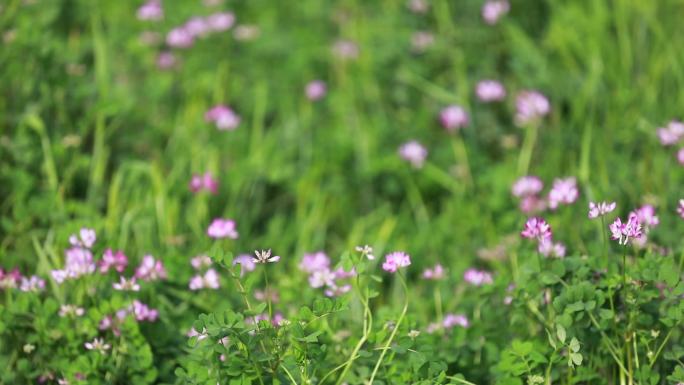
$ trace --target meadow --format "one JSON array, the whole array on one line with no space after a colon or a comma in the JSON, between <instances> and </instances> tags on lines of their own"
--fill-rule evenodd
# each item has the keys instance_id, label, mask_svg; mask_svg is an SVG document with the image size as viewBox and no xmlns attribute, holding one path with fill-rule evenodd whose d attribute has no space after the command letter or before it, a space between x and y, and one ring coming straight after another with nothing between
<instances>
[{"instance_id":1,"label":"meadow","mask_svg":"<svg viewBox=\"0 0 684 385\"><path fill-rule=\"evenodd\" d=\"M1 0L0 5L0 369L0 384L280 384L651 385L684 383L683 273L684 257L684 122L684 3L680 0L297 0L117 0Z\"/></svg>"}]
</instances>

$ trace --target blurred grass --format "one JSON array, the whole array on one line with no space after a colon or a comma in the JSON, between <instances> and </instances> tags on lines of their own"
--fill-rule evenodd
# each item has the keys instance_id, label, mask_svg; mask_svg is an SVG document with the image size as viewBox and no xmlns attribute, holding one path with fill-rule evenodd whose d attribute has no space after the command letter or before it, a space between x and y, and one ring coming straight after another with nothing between
<instances>
[{"instance_id":1,"label":"blurred grass","mask_svg":"<svg viewBox=\"0 0 684 385\"><path fill-rule=\"evenodd\" d=\"M166 19L157 25L135 19L136 1L96 2L81 0L39 2L13 0L2 3L0 66L0 263L46 274L59 257L68 235L81 226L95 226L104 245L124 249L134 260L149 252L163 258L175 283L186 285L189 258L211 247L204 230L213 217L226 216L237 220L240 238L228 246L235 254L270 247L284 257L284 272L293 272L303 252L322 249L335 256L358 244L372 243L378 253L401 248L415 256L413 274L438 261L448 265L455 277L476 261L476 252L516 234L523 219L509 193L510 183L518 176L517 161L524 132L512 124L513 97L502 106L479 104L472 89L480 78L503 80L511 96L520 89L537 88L550 97L553 113L540 128L529 171L550 183L552 178L577 174L583 187L580 203L549 218L560 239L570 244L570 253L590 253L585 244L601 232L556 226L584 218L588 199L615 199L623 213L644 199L653 199L664 213L673 213L683 176L672 153L661 148L655 137L655 128L682 115L684 80L683 2L679 0L645 1L623 0L513 1L511 13L496 27L486 27L479 16L481 1L432 1L428 15L410 14L403 1L301 1L293 8L289 2L229 1L218 8L234 11L240 24L257 24L262 34L253 42L236 41L230 32L201 40L192 48L176 52L181 65L173 71L160 71L154 64L159 48L142 45L138 35L146 30L164 33L194 15L210 12L197 1L165 2ZM438 126L435 115L447 103L462 103L471 114L471 125L453 138ZM216 103L229 103L243 118L236 132L220 132L204 123L203 112ZM397 146L409 139L417 139L431 150L426 167L415 171L397 157ZM217 175L221 184L218 196L192 195L186 187L191 174L208 171ZM339 38L351 39L361 47L359 60L340 61L331 54L331 45ZM325 100L311 104L302 93L307 80L323 78L331 91ZM422 54L411 53L410 35L418 29L435 33L435 45ZM659 243L681 244L674 218L663 218L664 226L654 237ZM283 275L283 287L298 288L301 280ZM513 137L518 146L502 146L505 137Z\"/></svg>"}]
</instances>

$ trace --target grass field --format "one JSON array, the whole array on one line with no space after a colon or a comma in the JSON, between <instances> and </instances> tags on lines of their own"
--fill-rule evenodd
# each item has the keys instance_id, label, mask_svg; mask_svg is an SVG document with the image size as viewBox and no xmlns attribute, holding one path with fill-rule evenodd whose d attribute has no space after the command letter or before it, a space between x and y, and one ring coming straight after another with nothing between
<instances>
[{"instance_id":1,"label":"grass field","mask_svg":"<svg viewBox=\"0 0 684 385\"><path fill-rule=\"evenodd\" d=\"M684 131L676 121L684 116L684 3L680 0L513 0L496 21L482 17L484 0L170 1L3 0L0 4L0 264L0 349L0 383L139 384L365 384L675 384L684 382L683 310L684 223L677 211L684 174L677 144ZM563 258L544 257L545 235L520 236L532 216L543 217L565 249ZM637 208L635 219L643 235L624 229L622 242L609 225ZM513 194L513 184L526 174L539 177L545 192ZM487 78L501 83L506 93L484 102L477 85ZM270 250L281 258L248 272L255 250ZM589 220L589 202L617 202L616 210ZM128 264L102 262L107 249L120 250ZM549 108L526 102L527 91L537 91ZM410 267L390 256L394 250L410 254ZM467 116L444 116L447 106L458 106ZM553 182L575 177L576 191ZM444 268L427 280L423 271L438 264ZM374 260L354 248L371 245ZM69 270L69 254L75 258L79 273ZM202 255L210 256L212 268L197 259ZM111 286L124 277L124 290ZM414 140L423 147L401 147Z\"/></svg>"}]
</instances>

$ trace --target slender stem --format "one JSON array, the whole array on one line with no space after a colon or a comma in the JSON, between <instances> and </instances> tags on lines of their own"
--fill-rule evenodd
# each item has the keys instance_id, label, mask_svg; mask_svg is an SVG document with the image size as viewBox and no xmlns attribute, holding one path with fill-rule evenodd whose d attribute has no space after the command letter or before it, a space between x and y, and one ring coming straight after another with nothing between
<instances>
[{"instance_id":1,"label":"slender stem","mask_svg":"<svg viewBox=\"0 0 684 385\"><path fill-rule=\"evenodd\" d=\"M619 367L621 371L620 370L621 377L628 371L624 366L621 359L617 355L617 350L612 343L606 334L601 330L600 326L591 312L587 312L593 325L595 326L601 335L604 342L608 348L610 354ZM621 383L623 382L621 379Z\"/></svg>"},{"instance_id":2,"label":"slender stem","mask_svg":"<svg viewBox=\"0 0 684 385\"><path fill-rule=\"evenodd\" d=\"M656 361L659 355L665 346L671 336L673 331L679 324L680 323L677 323L670 330L661 344L653 357L650 361L649 366L649 368L652 368Z\"/></svg>"},{"instance_id":3,"label":"slender stem","mask_svg":"<svg viewBox=\"0 0 684 385\"><path fill-rule=\"evenodd\" d=\"M369 307L368 300L368 290L366 290L365 297L360 288L360 280L357 275L356 284L356 290L361 302L364 307L363 334L357 343L347 361L343 364L344 368L336 383L338 385L342 382L345 376L350 369L352 364L358 356L358 352L366 341L372 329L372 314ZM331 371L323 377L324 379L333 373ZM337 368L333 370L339 369ZM321 383L323 383L322 379Z\"/></svg>"},{"instance_id":4,"label":"slender stem","mask_svg":"<svg viewBox=\"0 0 684 385\"><path fill-rule=\"evenodd\" d=\"M438 320L439 320L443 319L442 308L442 304L441 293L440 288L436 285L433 290L434 290L434 296L436 315Z\"/></svg>"},{"instance_id":5,"label":"slender stem","mask_svg":"<svg viewBox=\"0 0 684 385\"><path fill-rule=\"evenodd\" d=\"M401 313L388 340L387 341L376 364L369 380L367 384L372 384L381 364L385 354L400 327L401 323L403 320L407 312L409 299L408 298L408 289L405 281L403 277L399 271L397 274L404 290L404 305Z\"/></svg>"},{"instance_id":6,"label":"slender stem","mask_svg":"<svg viewBox=\"0 0 684 385\"><path fill-rule=\"evenodd\" d=\"M273 316L272 312L271 295L270 287L268 277L267 270L265 266L263 270L264 274L265 284L266 284L265 295L268 306L269 322L271 322Z\"/></svg>"},{"instance_id":7,"label":"slender stem","mask_svg":"<svg viewBox=\"0 0 684 385\"><path fill-rule=\"evenodd\" d=\"M292 384L297 385L297 383L290 372L289 371L284 364L280 366L282 368L290 380L291 380Z\"/></svg>"},{"instance_id":8,"label":"slender stem","mask_svg":"<svg viewBox=\"0 0 684 385\"><path fill-rule=\"evenodd\" d=\"M528 173L530 163L536 140L537 134L537 123L533 123L527 126L526 129L525 136L522 148L519 156L518 165L518 172L520 175L524 175Z\"/></svg>"},{"instance_id":9,"label":"slender stem","mask_svg":"<svg viewBox=\"0 0 684 385\"><path fill-rule=\"evenodd\" d=\"M609 258L608 254L609 248L606 224L605 221L605 216L601 215L601 223L603 236L604 246L604 262L606 270L607 272L609 268Z\"/></svg>"}]
</instances>

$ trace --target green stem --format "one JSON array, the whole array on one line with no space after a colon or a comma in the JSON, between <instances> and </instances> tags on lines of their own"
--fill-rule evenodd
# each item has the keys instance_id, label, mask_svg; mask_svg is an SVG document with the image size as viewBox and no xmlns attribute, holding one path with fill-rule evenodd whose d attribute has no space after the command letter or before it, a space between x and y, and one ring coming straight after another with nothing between
<instances>
[{"instance_id":1,"label":"green stem","mask_svg":"<svg viewBox=\"0 0 684 385\"><path fill-rule=\"evenodd\" d=\"M389 338L386 343L376 364L369 380L367 384L372 384L381 364L385 354L400 327L401 323L406 315L408 308L409 299L408 298L408 289L405 281L403 277L399 271L397 274L404 290L404 296L405 298L403 307L402 312L395 325Z\"/></svg>"},{"instance_id":2,"label":"green stem","mask_svg":"<svg viewBox=\"0 0 684 385\"><path fill-rule=\"evenodd\" d=\"M273 316L272 313L271 295L269 282L266 267L264 267L263 272L264 272L265 286L266 284L265 295L268 307L269 322L271 322Z\"/></svg>"},{"instance_id":3,"label":"green stem","mask_svg":"<svg viewBox=\"0 0 684 385\"><path fill-rule=\"evenodd\" d=\"M372 328L372 314L369 307L368 298L368 289L365 296L361 293L360 286L360 279L357 275L356 282L356 287L357 293L361 302L364 307L363 334L357 343L347 361L343 365L344 369L338 378L336 385L341 384L345 376L350 369L352 364L358 356L359 351L365 342L366 342ZM321 382L335 371L340 368L335 368L324 376Z\"/></svg>"},{"instance_id":4,"label":"green stem","mask_svg":"<svg viewBox=\"0 0 684 385\"><path fill-rule=\"evenodd\" d=\"M526 131L524 140L522 148L519 156L518 165L518 173L521 175L526 175L528 172L530 163L536 140L537 134L537 123L534 123L526 127Z\"/></svg>"}]
</instances>

